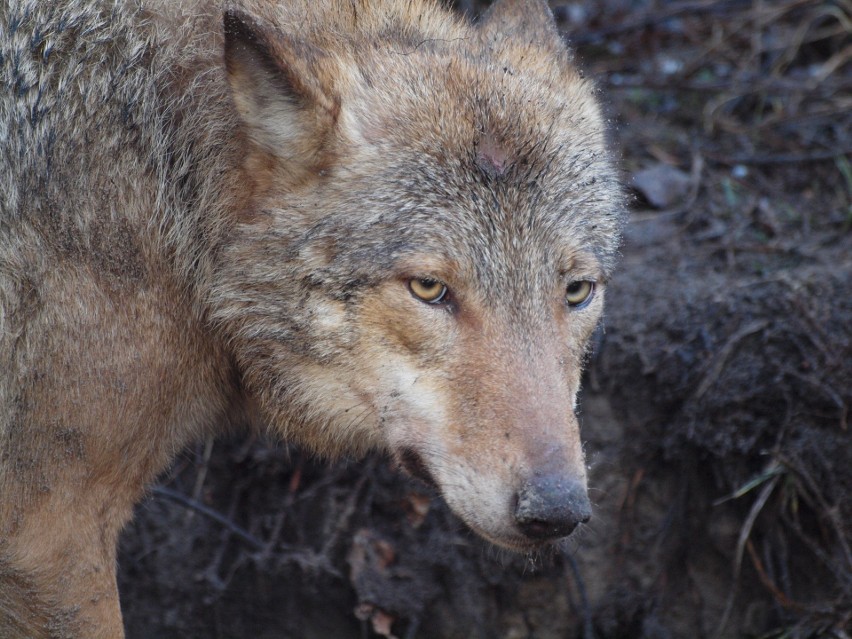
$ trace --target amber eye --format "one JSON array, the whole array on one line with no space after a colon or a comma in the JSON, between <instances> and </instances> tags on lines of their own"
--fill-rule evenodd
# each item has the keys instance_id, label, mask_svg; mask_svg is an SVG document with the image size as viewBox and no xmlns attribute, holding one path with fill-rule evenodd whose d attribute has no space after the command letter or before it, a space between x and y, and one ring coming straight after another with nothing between
<instances>
[{"instance_id":1,"label":"amber eye","mask_svg":"<svg viewBox=\"0 0 852 639\"><path fill-rule=\"evenodd\" d=\"M566 289L566 300L569 306L576 308L585 305L591 298L595 287L594 282L586 280L580 280L569 283Z\"/></svg>"},{"instance_id":2,"label":"amber eye","mask_svg":"<svg viewBox=\"0 0 852 639\"><path fill-rule=\"evenodd\" d=\"M410 290L415 297L424 302L431 304L437 304L444 300L447 294L448 289L444 284L436 280L428 278L415 278L408 281L408 285Z\"/></svg>"}]
</instances>

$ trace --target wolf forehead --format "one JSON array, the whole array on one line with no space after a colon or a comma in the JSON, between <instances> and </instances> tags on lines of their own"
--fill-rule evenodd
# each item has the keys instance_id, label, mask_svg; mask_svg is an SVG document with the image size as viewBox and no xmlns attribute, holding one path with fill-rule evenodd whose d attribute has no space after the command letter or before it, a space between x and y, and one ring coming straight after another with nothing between
<instances>
[{"instance_id":1,"label":"wolf forehead","mask_svg":"<svg viewBox=\"0 0 852 639\"><path fill-rule=\"evenodd\" d=\"M355 160L330 171L326 181L314 195L339 203L338 210L320 219L298 243L326 244L330 257L344 258L334 249L338 246L354 263L391 269L410 258L429 255L448 263L490 264L490 268L478 279L502 278L501 265L553 267L568 270L575 254L586 253L597 262L596 277L607 279L618 250L621 215L620 189L609 157L598 144L583 145L575 140L562 141L553 130L509 131L507 126L484 128L473 115L465 121L468 131L442 129L439 123L425 122L432 130L417 129L425 115L415 110L405 120L412 133L406 137L394 129L372 149L355 151ZM345 182L336 178L338 172L347 174ZM373 158L357 158L366 153Z\"/></svg>"},{"instance_id":2,"label":"wolf forehead","mask_svg":"<svg viewBox=\"0 0 852 639\"><path fill-rule=\"evenodd\" d=\"M501 282L527 280L533 276L551 277L570 272L588 278L607 280L618 247L616 195L593 191L595 185L607 190L605 179L583 178L584 182L556 181L549 192L540 177L510 168L505 175L491 176L478 168L474 149L463 167L431 162L422 156L412 159L418 170L404 169L405 162L390 162L384 175L373 174L361 190L350 181L348 191L334 195L338 210L320 220L292 244L293 250L317 266L348 264L352 272L364 272L360 279L367 284L404 271L411 276L469 275L487 286Z\"/></svg>"},{"instance_id":3,"label":"wolf forehead","mask_svg":"<svg viewBox=\"0 0 852 639\"><path fill-rule=\"evenodd\" d=\"M616 257L623 218L621 192L606 141L605 127L591 83L581 78L555 31L535 42L500 33L490 36L483 30L456 23L439 32L426 23L421 30L391 32L365 28L371 38L337 43L332 56L322 33L300 33L300 47L289 41L269 41L269 53L308 58L309 65L294 64L313 83L303 92L320 98L309 100L331 131L318 155L318 177L302 195L308 200L301 209L321 213L291 246L299 253L307 246L323 247L311 255L351 261L352 270L391 270L399 260L419 253L476 263L519 264L507 251L562 265L569 258L557 254L587 252L595 258L602 278L608 277ZM334 211L322 205L323 201L337 203ZM290 85L305 83L302 77Z\"/></svg>"},{"instance_id":4,"label":"wolf forehead","mask_svg":"<svg viewBox=\"0 0 852 639\"><path fill-rule=\"evenodd\" d=\"M374 240L382 236L383 227L393 233L392 241L401 249L407 244L426 248L450 250L455 242L473 238L490 242L535 245L584 247L596 254L605 273L609 273L618 245L618 232L621 222L621 195L616 173L604 145L604 131L596 109L585 114L586 105L558 104L557 96L544 96L536 102L528 90L493 87L480 75L479 86L461 83L454 87L434 77L437 88L418 99L399 100L375 107L376 97L372 95L370 140L359 142L341 155L350 159L331 169L317 195L338 202L349 200L343 219L327 218L321 226L350 226L355 236L359 227L369 231Z\"/></svg>"}]
</instances>

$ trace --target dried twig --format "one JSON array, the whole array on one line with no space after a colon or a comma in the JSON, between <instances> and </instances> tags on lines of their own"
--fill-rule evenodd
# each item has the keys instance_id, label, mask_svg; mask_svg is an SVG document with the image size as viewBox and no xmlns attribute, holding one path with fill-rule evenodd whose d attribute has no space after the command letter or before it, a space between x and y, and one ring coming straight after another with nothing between
<instances>
[{"instance_id":1,"label":"dried twig","mask_svg":"<svg viewBox=\"0 0 852 639\"><path fill-rule=\"evenodd\" d=\"M818 503L816 510L826 517L831 524L843 555L847 570L852 574L852 550L845 532L845 528L839 517L837 510L829 505L825 499L817 483L805 467L788 456L778 453L777 459L802 479L807 487L807 491Z\"/></svg>"},{"instance_id":2,"label":"dried twig","mask_svg":"<svg viewBox=\"0 0 852 639\"><path fill-rule=\"evenodd\" d=\"M752 334L760 332L769 325L769 320L755 320L739 330L729 337L725 344L719 351L712 364L703 377L694 395L695 400L700 399L716 381L721 373L728 359L741 341Z\"/></svg>"},{"instance_id":3,"label":"dried twig","mask_svg":"<svg viewBox=\"0 0 852 639\"><path fill-rule=\"evenodd\" d=\"M612 36L645 29L683 15L727 14L739 12L737 1L721 2L717 0L698 0L700 1L683 2L673 6L669 4L665 10L649 12L636 18L595 30L589 30L581 33L571 34L570 39L571 43L576 45L594 42Z\"/></svg>"},{"instance_id":4,"label":"dried twig","mask_svg":"<svg viewBox=\"0 0 852 639\"><path fill-rule=\"evenodd\" d=\"M191 498L181 493L160 485L151 488L151 492L155 495L164 497L202 514L217 523L242 540L253 547L257 550L261 550L265 547L264 543L220 513Z\"/></svg>"},{"instance_id":5,"label":"dried twig","mask_svg":"<svg viewBox=\"0 0 852 639\"><path fill-rule=\"evenodd\" d=\"M778 483L780 476L776 475L766 483L752 506L741 528L735 554L733 570L733 584L728 597L725 608L715 635L716 639L721 638L729 620L736 596L738 579L741 569L743 555L753 527L756 520Z\"/></svg>"},{"instance_id":6,"label":"dried twig","mask_svg":"<svg viewBox=\"0 0 852 639\"><path fill-rule=\"evenodd\" d=\"M730 166L739 165L764 165L801 164L836 160L840 156L852 156L852 148L847 149L833 149L803 153L756 154L724 155L710 152L706 152L707 157L717 163Z\"/></svg>"},{"instance_id":7,"label":"dried twig","mask_svg":"<svg viewBox=\"0 0 852 639\"><path fill-rule=\"evenodd\" d=\"M565 553L569 569L573 580L576 585L580 602L580 606L583 622L583 639L595 639L594 627L592 620L592 616L585 584L580 573L579 568L572 554Z\"/></svg>"},{"instance_id":8,"label":"dried twig","mask_svg":"<svg viewBox=\"0 0 852 639\"><path fill-rule=\"evenodd\" d=\"M802 605L790 599L784 592L779 589L767 574L750 538L746 543L746 548L753 565L761 581L764 585L784 608L802 611L805 609Z\"/></svg>"}]
</instances>

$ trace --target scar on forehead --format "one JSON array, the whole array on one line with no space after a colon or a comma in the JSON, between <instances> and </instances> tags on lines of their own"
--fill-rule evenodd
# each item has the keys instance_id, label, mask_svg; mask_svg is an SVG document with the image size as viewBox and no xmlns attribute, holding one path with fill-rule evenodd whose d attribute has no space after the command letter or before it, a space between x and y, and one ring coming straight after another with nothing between
<instances>
[{"instance_id":1,"label":"scar on forehead","mask_svg":"<svg viewBox=\"0 0 852 639\"><path fill-rule=\"evenodd\" d=\"M505 146L490 132L484 132L478 142L476 149L476 161L479 168L486 174L495 177L503 176L511 163L511 159Z\"/></svg>"}]
</instances>

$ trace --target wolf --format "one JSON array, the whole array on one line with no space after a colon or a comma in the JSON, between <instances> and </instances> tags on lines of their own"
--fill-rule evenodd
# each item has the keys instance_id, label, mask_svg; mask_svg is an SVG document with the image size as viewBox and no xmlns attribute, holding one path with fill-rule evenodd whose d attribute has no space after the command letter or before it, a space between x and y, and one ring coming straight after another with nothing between
<instances>
[{"instance_id":1,"label":"wolf","mask_svg":"<svg viewBox=\"0 0 852 639\"><path fill-rule=\"evenodd\" d=\"M0 637L123 637L115 571L117 538L147 486L191 440L237 426L256 427L329 457L380 448L435 487L469 528L496 545L524 552L567 536L591 516L585 465L575 409L587 344L602 315L605 289L617 259L624 205L595 88L578 71L544 0L499 0L474 24L432 0L238 0L227 4L216 0L1 0L0 10Z\"/></svg>"}]
</instances>

